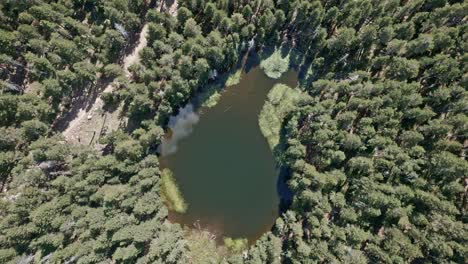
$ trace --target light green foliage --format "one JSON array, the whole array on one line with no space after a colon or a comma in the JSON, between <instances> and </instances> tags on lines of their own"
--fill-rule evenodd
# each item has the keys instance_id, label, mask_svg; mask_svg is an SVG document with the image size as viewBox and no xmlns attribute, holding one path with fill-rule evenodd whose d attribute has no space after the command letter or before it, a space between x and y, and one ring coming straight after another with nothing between
<instances>
[{"instance_id":1,"label":"light green foliage","mask_svg":"<svg viewBox=\"0 0 468 264\"><path fill-rule=\"evenodd\" d=\"M244 238L233 238L227 237L223 239L225 247L232 252L240 252L248 247L248 240Z\"/></svg>"},{"instance_id":2,"label":"light green foliage","mask_svg":"<svg viewBox=\"0 0 468 264\"><path fill-rule=\"evenodd\" d=\"M107 78L113 78L111 79L121 76L123 73L123 71L121 67L117 64L107 64L103 69L103 75Z\"/></svg>"},{"instance_id":3,"label":"light green foliage","mask_svg":"<svg viewBox=\"0 0 468 264\"><path fill-rule=\"evenodd\" d=\"M249 251L249 261L246 263L266 263L277 264L281 263L281 248L282 246L281 239L269 232L261 237ZM280 219L277 221L281 221L281 217Z\"/></svg>"},{"instance_id":4,"label":"light green foliage","mask_svg":"<svg viewBox=\"0 0 468 264\"><path fill-rule=\"evenodd\" d=\"M14 258L16 255L16 253L14 249L10 248L11 249L0 249L0 260L2 263L6 263L10 260Z\"/></svg>"},{"instance_id":5,"label":"light green foliage","mask_svg":"<svg viewBox=\"0 0 468 264\"><path fill-rule=\"evenodd\" d=\"M221 97L221 95L218 91L214 91L203 104L204 107L206 107L210 108L215 106L219 101Z\"/></svg>"},{"instance_id":6,"label":"light green foliage","mask_svg":"<svg viewBox=\"0 0 468 264\"><path fill-rule=\"evenodd\" d=\"M141 145L135 140L126 140L118 143L115 149L115 153L118 158L122 160L129 159L136 160L141 157L143 153L143 149Z\"/></svg>"},{"instance_id":7,"label":"light green foliage","mask_svg":"<svg viewBox=\"0 0 468 264\"><path fill-rule=\"evenodd\" d=\"M229 75L226 81L226 87L237 85L241 80L242 73L242 69L240 69Z\"/></svg>"},{"instance_id":8,"label":"light green foliage","mask_svg":"<svg viewBox=\"0 0 468 264\"><path fill-rule=\"evenodd\" d=\"M215 106L219 101L221 97L221 89L223 88L221 83L214 83L212 84L206 85L203 92L199 95L198 99L202 104L203 108L204 107L210 108Z\"/></svg>"},{"instance_id":9,"label":"light green foliage","mask_svg":"<svg viewBox=\"0 0 468 264\"><path fill-rule=\"evenodd\" d=\"M198 97L198 101L200 101L202 106L209 108L214 107L219 101L221 97L222 91L223 88L236 85L240 82L242 72L241 68L235 72L227 77L224 87L221 80L215 82L210 84L205 85L202 93Z\"/></svg>"},{"instance_id":10,"label":"light green foliage","mask_svg":"<svg viewBox=\"0 0 468 264\"><path fill-rule=\"evenodd\" d=\"M260 66L264 71L267 76L274 79L279 79L282 75L284 73L289 69L290 58L290 54L289 53L285 55L283 54L281 49L276 49L269 57L262 60L260 64Z\"/></svg>"},{"instance_id":11,"label":"light green foliage","mask_svg":"<svg viewBox=\"0 0 468 264\"><path fill-rule=\"evenodd\" d=\"M172 173L169 169L164 169L161 174L161 196L166 202L169 208L179 213L183 213L187 210L188 206L184 200L182 195L177 185L174 177Z\"/></svg>"},{"instance_id":12,"label":"light green foliage","mask_svg":"<svg viewBox=\"0 0 468 264\"><path fill-rule=\"evenodd\" d=\"M189 37L195 37L200 34L201 34L201 29L200 27L194 19L190 18L185 22L184 29L183 34L184 32L184 36Z\"/></svg>"},{"instance_id":13,"label":"light green foliage","mask_svg":"<svg viewBox=\"0 0 468 264\"><path fill-rule=\"evenodd\" d=\"M210 264L221 263L224 255L226 254L221 247L218 246L213 235L207 231L203 230L195 230L197 229L189 231L187 238L189 250L188 259L193 263L208 263Z\"/></svg>"},{"instance_id":14,"label":"light green foliage","mask_svg":"<svg viewBox=\"0 0 468 264\"><path fill-rule=\"evenodd\" d=\"M308 97L297 89L294 89L282 84L279 84L274 86L268 95L268 98L261 111L259 117L259 125L263 135L267 140L272 151L280 142L280 134L283 121L287 114L296 108L298 102Z\"/></svg>"},{"instance_id":15,"label":"light green foliage","mask_svg":"<svg viewBox=\"0 0 468 264\"><path fill-rule=\"evenodd\" d=\"M96 194L98 197L102 197L102 201L105 203L111 204L113 203L117 203L123 200L128 194L129 189L124 185L104 185Z\"/></svg>"},{"instance_id":16,"label":"light green foliage","mask_svg":"<svg viewBox=\"0 0 468 264\"><path fill-rule=\"evenodd\" d=\"M118 262L128 263L137 258L137 256L139 252L136 247L133 244L126 247L121 247L117 248L117 249L113 255L113 259L117 261Z\"/></svg>"}]
</instances>

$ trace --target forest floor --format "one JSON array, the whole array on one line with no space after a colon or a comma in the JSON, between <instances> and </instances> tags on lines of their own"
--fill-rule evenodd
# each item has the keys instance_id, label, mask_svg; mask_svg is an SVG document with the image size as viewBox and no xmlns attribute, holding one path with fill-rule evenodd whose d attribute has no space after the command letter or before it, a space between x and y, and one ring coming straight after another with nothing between
<instances>
[{"instance_id":1,"label":"forest floor","mask_svg":"<svg viewBox=\"0 0 468 264\"><path fill-rule=\"evenodd\" d=\"M123 104L122 104L112 111L104 110L104 103L101 97L102 93L108 93L113 92L115 88L114 83L106 83L99 80L93 92L77 102L73 106L67 115L56 127L64 136L69 143L76 144L81 144L94 145L102 147L98 142L100 136L108 132L114 131L126 124L127 121L122 112ZM139 53L143 48L147 46L147 40L148 24L145 24L140 32L138 41L134 49L127 55L123 59L122 67L127 78L132 78L128 68L132 65L140 61ZM166 0L161 2L157 9L162 11L163 9L173 16L177 16L177 10L178 4L176 0Z\"/></svg>"},{"instance_id":2,"label":"forest floor","mask_svg":"<svg viewBox=\"0 0 468 264\"><path fill-rule=\"evenodd\" d=\"M177 0L174 0L170 6L168 11L172 16L176 16L177 15L178 5Z\"/></svg>"},{"instance_id":3,"label":"forest floor","mask_svg":"<svg viewBox=\"0 0 468 264\"><path fill-rule=\"evenodd\" d=\"M90 145L96 143L103 132L108 131L112 131L118 129L122 123L125 123L125 119L121 115L122 105L113 111L106 111L104 108L104 103L101 97L102 93L108 93L113 92L115 88L114 83L107 84L103 90L94 96L89 96L83 101L78 103L73 106L75 110L76 114L68 123L68 127L63 130L63 134L68 142L78 144L88 144ZM142 29L136 46L123 60L123 68L127 78L131 78L128 68L132 65L139 62L139 52L147 45L147 35L148 27L146 23ZM73 108L70 112L74 112ZM100 89L95 89L99 91Z\"/></svg>"}]
</instances>

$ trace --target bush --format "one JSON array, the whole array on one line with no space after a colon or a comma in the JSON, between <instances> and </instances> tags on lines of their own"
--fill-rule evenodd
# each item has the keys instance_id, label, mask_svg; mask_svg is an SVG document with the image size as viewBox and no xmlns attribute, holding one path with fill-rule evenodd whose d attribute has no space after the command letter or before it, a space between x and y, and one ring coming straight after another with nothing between
<instances>
[{"instance_id":1,"label":"bush","mask_svg":"<svg viewBox=\"0 0 468 264\"><path fill-rule=\"evenodd\" d=\"M103 69L103 73L104 77L111 79L113 79L122 75L123 73L123 71L120 65L116 64L107 64Z\"/></svg>"},{"instance_id":2,"label":"bush","mask_svg":"<svg viewBox=\"0 0 468 264\"><path fill-rule=\"evenodd\" d=\"M29 120L31 121L26 121L22 123L22 131L21 131L23 138L29 142L34 141L38 139L42 136L45 136L48 131L48 126L42 122L41 122L37 120Z\"/></svg>"},{"instance_id":3,"label":"bush","mask_svg":"<svg viewBox=\"0 0 468 264\"><path fill-rule=\"evenodd\" d=\"M248 240L244 238L232 239L234 238L227 237L225 238L224 239L224 243L227 249L228 248L230 251L235 252L240 252L248 247Z\"/></svg>"},{"instance_id":4,"label":"bush","mask_svg":"<svg viewBox=\"0 0 468 264\"><path fill-rule=\"evenodd\" d=\"M120 100L120 97L118 93L112 92L105 92L101 94L101 98L104 103L105 107L110 107L114 106L118 104Z\"/></svg>"}]
</instances>

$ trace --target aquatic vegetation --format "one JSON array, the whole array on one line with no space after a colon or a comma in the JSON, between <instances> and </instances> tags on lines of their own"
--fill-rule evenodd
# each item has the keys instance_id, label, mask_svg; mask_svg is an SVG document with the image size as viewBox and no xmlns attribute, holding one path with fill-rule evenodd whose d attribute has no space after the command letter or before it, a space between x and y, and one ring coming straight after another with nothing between
<instances>
[{"instance_id":1,"label":"aquatic vegetation","mask_svg":"<svg viewBox=\"0 0 468 264\"><path fill-rule=\"evenodd\" d=\"M225 80L224 85L222 80L217 81L211 84L209 84L204 87L204 91L200 94L198 99L201 103L201 107L211 108L217 105L221 97L221 92L223 88L236 85L240 83L242 74L242 68L232 73L226 78L222 79Z\"/></svg>"},{"instance_id":2,"label":"aquatic vegetation","mask_svg":"<svg viewBox=\"0 0 468 264\"><path fill-rule=\"evenodd\" d=\"M202 107L212 108L213 107L218 103L221 97L221 93L220 92L223 87L222 83L217 82L216 83L210 84L207 85L202 93L199 95L198 100L201 104Z\"/></svg>"},{"instance_id":3,"label":"aquatic vegetation","mask_svg":"<svg viewBox=\"0 0 468 264\"><path fill-rule=\"evenodd\" d=\"M218 91L214 91L207 99L203 104L204 107L206 107L210 108L215 106L219 101L221 97L221 95Z\"/></svg>"},{"instance_id":4,"label":"aquatic vegetation","mask_svg":"<svg viewBox=\"0 0 468 264\"><path fill-rule=\"evenodd\" d=\"M161 174L161 196L166 202L169 208L179 213L183 213L187 211L188 206L183 197L177 185L172 173L169 169L164 169Z\"/></svg>"},{"instance_id":5,"label":"aquatic vegetation","mask_svg":"<svg viewBox=\"0 0 468 264\"><path fill-rule=\"evenodd\" d=\"M279 84L274 86L272 90L268 93L268 98L263 107L258 120L261 131L267 140L269 145L272 150L279 144L280 138L280 134L283 118L291 111L295 109L297 103L301 100L307 99L309 97L298 89L294 89L282 84Z\"/></svg>"},{"instance_id":6,"label":"aquatic vegetation","mask_svg":"<svg viewBox=\"0 0 468 264\"><path fill-rule=\"evenodd\" d=\"M242 69L238 69L237 71L229 75L226 81L226 87L233 86L239 84L241 80L242 73Z\"/></svg>"},{"instance_id":7,"label":"aquatic vegetation","mask_svg":"<svg viewBox=\"0 0 468 264\"><path fill-rule=\"evenodd\" d=\"M289 52L286 56L283 56L281 50L277 49L267 58L261 61L260 66L268 77L275 79L276 79L280 78L282 74L286 72L289 68L290 58Z\"/></svg>"}]
</instances>

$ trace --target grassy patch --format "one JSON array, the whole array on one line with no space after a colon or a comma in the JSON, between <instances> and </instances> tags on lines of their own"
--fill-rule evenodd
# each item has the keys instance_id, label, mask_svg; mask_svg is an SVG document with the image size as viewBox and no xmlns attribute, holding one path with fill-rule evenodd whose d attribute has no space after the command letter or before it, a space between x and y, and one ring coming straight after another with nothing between
<instances>
[{"instance_id":1,"label":"grassy patch","mask_svg":"<svg viewBox=\"0 0 468 264\"><path fill-rule=\"evenodd\" d=\"M237 71L229 75L229 76L226 81L226 87L227 87L239 84L241 80L242 70L243 69L238 69Z\"/></svg>"},{"instance_id":2,"label":"grassy patch","mask_svg":"<svg viewBox=\"0 0 468 264\"><path fill-rule=\"evenodd\" d=\"M172 173L169 169L163 169L161 176L162 182L161 187L162 195L161 195L163 199L167 204L170 209L175 211L179 213L185 213L188 206L184 200L176 183Z\"/></svg>"},{"instance_id":3,"label":"grassy patch","mask_svg":"<svg viewBox=\"0 0 468 264\"><path fill-rule=\"evenodd\" d=\"M273 89L269 92L267 100L262 109L259 116L259 125L262 133L267 140L271 149L274 150L279 143L281 126L284 118L290 111L294 110L298 102L308 97L299 90L291 88L282 84L278 84L273 87Z\"/></svg>"},{"instance_id":4,"label":"grassy patch","mask_svg":"<svg viewBox=\"0 0 468 264\"><path fill-rule=\"evenodd\" d=\"M244 250L248 249L248 240L244 238L233 239L228 237L224 238L224 245L219 245L216 241L216 237L208 231L201 229L189 229L186 237L189 249L188 256L191 263L228 263L224 261L231 256L238 254Z\"/></svg>"},{"instance_id":5,"label":"grassy patch","mask_svg":"<svg viewBox=\"0 0 468 264\"><path fill-rule=\"evenodd\" d=\"M268 77L275 79L277 79L281 77L283 73L285 73L289 68L290 61L290 57L289 53L284 57L283 58L281 50L277 49L267 58L261 61L260 64L261 69L263 70Z\"/></svg>"},{"instance_id":6,"label":"grassy patch","mask_svg":"<svg viewBox=\"0 0 468 264\"><path fill-rule=\"evenodd\" d=\"M191 263L221 263L226 253L224 249L220 247L216 244L215 238L212 234L207 231L196 229L188 231L190 232L187 238L188 242L189 250L189 258Z\"/></svg>"}]
</instances>

